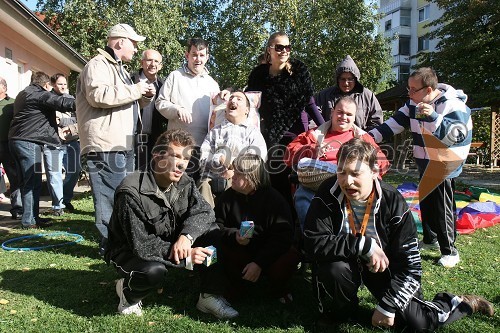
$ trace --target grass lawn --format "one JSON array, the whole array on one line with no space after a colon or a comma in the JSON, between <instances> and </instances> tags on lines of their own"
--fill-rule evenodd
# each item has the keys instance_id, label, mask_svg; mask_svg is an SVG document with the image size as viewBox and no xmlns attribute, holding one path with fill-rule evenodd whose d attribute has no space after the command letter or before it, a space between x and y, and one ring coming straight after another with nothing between
<instances>
[{"instance_id":1,"label":"grass lawn","mask_svg":"<svg viewBox=\"0 0 500 333\"><path fill-rule=\"evenodd\" d=\"M86 239L78 244L41 251L0 251L0 332L175 332L315 332L316 307L311 291L310 272L297 273L292 283L294 302L286 307L267 295L265 288L252 290L247 300L233 304L241 316L232 321L220 321L195 309L198 293L198 277L187 270L169 270L170 277L161 294L152 295L145 300L143 317L129 316L120 316L115 313L118 301L115 291L115 280L118 275L99 258L97 248L97 234L93 225L94 217L92 201L88 194L73 203L78 212L74 214L65 214L49 231L66 231L82 235ZM499 285L500 257L500 226L477 231L471 235L460 235L456 241L462 260L456 269L447 269L434 265L439 253L426 251L422 253L424 266L423 287L426 298L430 300L436 292L447 291L459 294L470 293L482 295L494 302L497 314L493 318L477 315L462 320L444 328L440 332L500 332L500 289ZM382 330L369 327L371 310L374 306L374 300L365 289L360 292L361 303L364 310L360 323L340 326L336 331L343 332L378 332ZM38 232L14 229L0 235L0 241ZM37 245L29 240L18 244L22 246ZM398 183L400 179L392 178L390 182Z\"/></svg>"}]
</instances>

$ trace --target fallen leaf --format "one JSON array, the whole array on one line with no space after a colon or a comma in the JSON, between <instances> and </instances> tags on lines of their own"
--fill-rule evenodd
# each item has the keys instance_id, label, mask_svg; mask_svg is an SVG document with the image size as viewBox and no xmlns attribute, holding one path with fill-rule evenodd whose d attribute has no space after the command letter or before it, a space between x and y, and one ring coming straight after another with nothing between
<instances>
[{"instance_id":1,"label":"fallen leaf","mask_svg":"<svg viewBox=\"0 0 500 333\"><path fill-rule=\"evenodd\" d=\"M53 263L48 266L50 267L55 267L56 265L57 264Z\"/></svg>"},{"instance_id":2,"label":"fallen leaf","mask_svg":"<svg viewBox=\"0 0 500 333\"><path fill-rule=\"evenodd\" d=\"M18 312L15 310L10 310L10 314L15 314Z\"/></svg>"},{"instance_id":3,"label":"fallen leaf","mask_svg":"<svg viewBox=\"0 0 500 333\"><path fill-rule=\"evenodd\" d=\"M155 325L155 322L150 322L152 321L148 322L149 327L150 326Z\"/></svg>"},{"instance_id":4,"label":"fallen leaf","mask_svg":"<svg viewBox=\"0 0 500 333\"><path fill-rule=\"evenodd\" d=\"M36 318L33 318L32 317L31 322L35 322L39 319Z\"/></svg>"},{"instance_id":5,"label":"fallen leaf","mask_svg":"<svg viewBox=\"0 0 500 333\"><path fill-rule=\"evenodd\" d=\"M9 303L9 301L5 299L0 299L0 304L4 305Z\"/></svg>"},{"instance_id":6,"label":"fallen leaf","mask_svg":"<svg viewBox=\"0 0 500 333\"><path fill-rule=\"evenodd\" d=\"M183 316L180 314L174 314L173 317L175 319L181 319Z\"/></svg>"},{"instance_id":7,"label":"fallen leaf","mask_svg":"<svg viewBox=\"0 0 500 333\"><path fill-rule=\"evenodd\" d=\"M163 288L159 288L161 289L157 289L157 293L160 294L164 293L163 292Z\"/></svg>"},{"instance_id":8,"label":"fallen leaf","mask_svg":"<svg viewBox=\"0 0 500 333\"><path fill-rule=\"evenodd\" d=\"M21 271L26 272L30 270L30 268L29 267L25 267L21 269L23 270Z\"/></svg>"}]
</instances>

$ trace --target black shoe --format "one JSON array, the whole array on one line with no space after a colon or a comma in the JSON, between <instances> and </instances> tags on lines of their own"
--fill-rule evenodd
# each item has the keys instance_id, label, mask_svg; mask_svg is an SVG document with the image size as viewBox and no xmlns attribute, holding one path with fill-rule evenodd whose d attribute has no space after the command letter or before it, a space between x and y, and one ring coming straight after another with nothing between
<instances>
[{"instance_id":1,"label":"black shoe","mask_svg":"<svg viewBox=\"0 0 500 333\"><path fill-rule=\"evenodd\" d=\"M75 210L74 206L69 202L63 202L64 206L65 204L65 209L70 212L74 212Z\"/></svg>"},{"instance_id":2,"label":"black shoe","mask_svg":"<svg viewBox=\"0 0 500 333\"><path fill-rule=\"evenodd\" d=\"M23 212L11 212L12 219L18 220L22 219Z\"/></svg>"},{"instance_id":3,"label":"black shoe","mask_svg":"<svg viewBox=\"0 0 500 333\"><path fill-rule=\"evenodd\" d=\"M30 225L26 225L28 226L23 225L22 228L23 229L27 230L32 229L36 229L41 228L36 224L32 224Z\"/></svg>"},{"instance_id":4,"label":"black shoe","mask_svg":"<svg viewBox=\"0 0 500 333\"><path fill-rule=\"evenodd\" d=\"M53 224L50 219L46 218L37 218L36 221L36 226L38 226L40 228L44 228L52 226Z\"/></svg>"}]
</instances>

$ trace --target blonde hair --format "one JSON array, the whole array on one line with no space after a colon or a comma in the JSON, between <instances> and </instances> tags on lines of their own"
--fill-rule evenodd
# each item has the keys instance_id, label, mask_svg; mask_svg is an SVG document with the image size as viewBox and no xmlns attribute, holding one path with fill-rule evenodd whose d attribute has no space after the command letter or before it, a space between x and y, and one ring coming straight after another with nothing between
<instances>
[{"instance_id":1,"label":"blonde hair","mask_svg":"<svg viewBox=\"0 0 500 333\"><path fill-rule=\"evenodd\" d=\"M283 32L279 31L272 34L271 34L266 44L265 50L264 51L265 59L268 64L270 64L271 58L270 51L269 53L269 48L277 37L287 37L288 39L288 35ZM290 57L285 65L285 69L289 75L292 75L292 66L290 62Z\"/></svg>"},{"instance_id":2,"label":"blonde hair","mask_svg":"<svg viewBox=\"0 0 500 333\"><path fill-rule=\"evenodd\" d=\"M235 158L232 164L234 171L244 175L246 180L250 183L255 190L260 188L269 187L271 184L269 175L265 167L265 163L260 156L253 154L242 154Z\"/></svg>"}]
</instances>

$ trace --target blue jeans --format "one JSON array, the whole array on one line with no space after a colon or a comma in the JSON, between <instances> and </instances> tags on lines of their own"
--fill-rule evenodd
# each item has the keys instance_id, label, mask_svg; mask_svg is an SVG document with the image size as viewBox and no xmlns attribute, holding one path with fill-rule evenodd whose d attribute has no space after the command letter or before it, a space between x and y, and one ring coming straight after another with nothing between
<instances>
[{"instance_id":1,"label":"blue jeans","mask_svg":"<svg viewBox=\"0 0 500 333\"><path fill-rule=\"evenodd\" d=\"M63 154L64 152L61 146L57 147L48 145L44 145L43 148L44 160L44 164L47 177L47 184L50 194L52 198L52 209L57 210L64 208L63 199L63 190L62 167Z\"/></svg>"},{"instance_id":2,"label":"blue jeans","mask_svg":"<svg viewBox=\"0 0 500 333\"><path fill-rule=\"evenodd\" d=\"M62 161L65 172L65 176L63 184L63 203L70 203L73 197L74 193L74 188L78 182L81 170L80 153L80 145L79 141L75 140L63 145L64 149L63 157L63 161Z\"/></svg>"},{"instance_id":3,"label":"blue jeans","mask_svg":"<svg viewBox=\"0 0 500 333\"><path fill-rule=\"evenodd\" d=\"M101 237L101 252L107 242L108 232L108 227L113 208L115 190L127 174L134 171L134 150L122 152L94 152L85 155L86 163L88 167L89 177L92 192L95 211L95 223Z\"/></svg>"},{"instance_id":4,"label":"blue jeans","mask_svg":"<svg viewBox=\"0 0 500 333\"><path fill-rule=\"evenodd\" d=\"M299 185L294 195L294 202L295 208L302 232L304 229L304 225L308 209L315 194L315 192L301 185Z\"/></svg>"},{"instance_id":5,"label":"blue jeans","mask_svg":"<svg viewBox=\"0 0 500 333\"><path fill-rule=\"evenodd\" d=\"M42 145L22 140L11 140L9 143L10 150L15 160L18 171L23 209L22 222L23 226L35 225L39 214L39 201L42 182Z\"/></svg>"}]
</instances>

